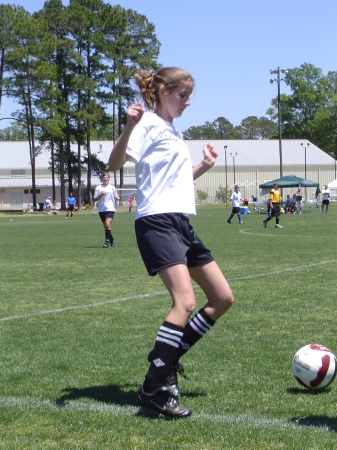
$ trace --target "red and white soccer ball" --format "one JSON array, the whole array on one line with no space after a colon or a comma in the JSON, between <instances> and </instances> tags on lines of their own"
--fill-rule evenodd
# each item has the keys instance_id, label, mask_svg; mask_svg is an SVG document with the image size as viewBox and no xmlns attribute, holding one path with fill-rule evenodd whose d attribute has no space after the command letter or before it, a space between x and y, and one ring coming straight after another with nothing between
<instances>
[{"instance_id":1,"label":"red and white soccer ball","mask_svg":"<svg viewBox=\"0 0 337 450\"><path fill-rule=\"evenodd\" d=\"M295 378L302 386L315 390L319 390L328 386L333 380L336 374L336 356L327 348L318 344L309 344L298 350L293 359L292 364L292 372Z\"/></svg>"}]
</instances>

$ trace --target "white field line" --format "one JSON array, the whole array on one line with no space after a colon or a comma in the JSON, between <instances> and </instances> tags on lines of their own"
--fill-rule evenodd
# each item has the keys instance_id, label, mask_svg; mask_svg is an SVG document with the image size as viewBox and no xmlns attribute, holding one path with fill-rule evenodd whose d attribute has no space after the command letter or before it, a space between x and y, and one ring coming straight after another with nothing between
<instances>
[{"instance_id":1,"label":"white field line","mask_svg":"<svg viewBox=\"0 0 337 450\"><path fill-rule=\"evenodd\" d=\"M35 409L66 410L75 411L88 411L94 413L110 414L116 416L132 417L142 410L140 407L128 406L122 406L109 403L87 403L70 400L64 403L48 400L42 400L25 397L0 397L0 407L5 408L15 408L32 410ZM273 428L280 429L297 429L301 426L292 422L288 419L272 419L264 417L256 417L249 415L240 414L236 415L227 415L200 413L195 413L187 420L229 424L240 424L247 427Z\"/></svg>"},{"instance_id":2,"label":"white field line","mask_svg":"<svg viewBox=\"0 0 337 450\"><path fill-rule=\"evenodd\" d=\"M63 313L69 311L90 308L105 306L111 304L140 299L149 298L161 295L167 294L167 290L157 291L152 293L146 294L137 295L128 297L114 299L103 302L96 302L91 304L83 305L71 306L63 308L52 310L45 310L37 312L20 315L5 317L1 318L0 322L15 320L20 319L24 319L30 317L48 315Z\"/></svg>"},{"instance_id":3,"label":"white field line","mask_svg":"<svg viewBox=\"0 0 337 450\"><path fill-rule=\"evenodd\" d=\"M287 268L270 272L263 273L259 274L254 274L254 275L236 278L233 278L229 280L227 280L228 282L233 281L238 281L250 279L254 279L262 277L271 276L277 274L281 274L289 272L295 272L305 270L309 268L317 267L337 262L337 260L331 260L329 261L323 261L306 265L297 266L292 268Z\"/></svg>"},{"instance_id":4,"label":"white field line","mask_svg":"<svg viewBox=\"0 0 337 450\"><path fill-rule=\"evenodd\" d=\"M267 232L261 232L263 231L255 232L242 229L241 229L240 228L239 233L249 235L258 236L278 238L279 237L288 238L288 234L282 234L282 232L278 233L271 234ZM318 236L302 235L304 234L297 235L291 234L292 238L297 237L303 239L301 238L316 239L317 237ZM272 224L270 227L274 227Z\"/></svg>"},{"instance_id":5,"label":"white field line","mask_svg":"<svg viewBox=\"0 0 337 450\"><path fill-rule=\"evenodd\" d=\"M64 312L82 309L99 307L122 302L131 301L139 299L151 298L163 295L167 295L167 290L161 290L150 293L121 298L114 299L103 302L97 302L85 305L70 306L68 307L51 310L45 310L32 313L11 316L0 318L0 322L10 321L29 318L30 317L59 314ZM296 272L337 262L337 260L332 260L328 261L323 261L316 263L289 268L247 276L227 279L228 282L238 281L242 281L281 274L289 272ZM199 286L195 285L193 289L199 289Z\"/></svg>"},{"instance_id":6,"label":"white field line","mask_svg":"<svg viewBox=\"0 0 337 450\"><path fill-rule=\"evenodd\" d=\"M288 238L288 234L283 233L282 231L278 230L278 232L272 234L268 233L268 230L275 227L275 221L271 221L271 223L267 225L267 229L263 231L263 229L262 222L260 227L258 228L249 228L249 230L245 228L240 228L239 233L248 235L268 237L273 237ZM315 239L318 237L316 236L300 234L293 234L290 236L301 238ZM286 227L286 231L290 228L294 228L294 230L298 231L298 229L297 224L292 223L294 224L287 224ZM258 230L259 231L254 231L254 230Z\"/></svg>"}]
</instances>

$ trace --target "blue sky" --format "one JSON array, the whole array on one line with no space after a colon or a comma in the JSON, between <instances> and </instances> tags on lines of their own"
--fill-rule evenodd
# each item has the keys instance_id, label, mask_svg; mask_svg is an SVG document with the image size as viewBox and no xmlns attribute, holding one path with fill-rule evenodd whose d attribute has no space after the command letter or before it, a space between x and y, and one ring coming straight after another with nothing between
<instances>
[{"instance_id":1,"label":"blue sky","mask_svg":"<svg viewBox=\"0 0 337 450\"><path fill-rule=\"evenodd\" d=\"M283 69L299 67L302 63L310 63L321 69L324 74L337 70L337 0L207 0L170 0L154 2L154 0L126 0L118 2L111 0L104 1L113 5L118 4L127 9L132 9L146 16L155 26L157 37L161 44L159 62L165 66L181 66L192 74L196 82L195 91L191 98L191 105L175 123L179 131L185 131L188 127L201 125L208 121L212 122L219 117L224 117L235 125L239 125L241 120L251 115L265 116L273 97L277 96L277 84L270 84L270 69ZM15 4L24 6L30 13L43 8L44 0L15 0ZM2 107L2 117L6 117L16 108L5 98ZM281 83L281 92L288 93L285 83ZM6 121L1 122L1 127L10 124ZM68 0L63 0L64 5L69 4Z\"/></svg>"}]
</instances>

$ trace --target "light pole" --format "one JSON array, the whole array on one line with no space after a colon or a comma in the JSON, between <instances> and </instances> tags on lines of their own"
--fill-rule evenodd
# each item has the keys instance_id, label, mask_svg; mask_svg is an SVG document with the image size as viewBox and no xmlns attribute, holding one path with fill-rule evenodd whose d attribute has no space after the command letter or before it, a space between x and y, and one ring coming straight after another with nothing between
<instances>
[{"instance_id":1,"label":"light pole","mask_svg":"<svg viewBox=\"0 0 337 450\"><path fill-rule=\"evenodd\" d=\"M230 155L233 159L233 166L234 182L234 188L235 186L235 157L239 154L236 152L235 154L231 153L230 154Z\"/></svg>"},{"instance_id":2,"label":"light pole","mask_svg":"<svg viewBox=\"0 0 337 450\"><path fill-rule=\"evenodd\" d=\"M225 154L225 185L226 191L225 190L226 200L227 202L227 189L228 185L227 180L227 150L228 146L226 145L224 146Z\"/></svg>"},{"instance_id":3,"label":"light pole","mask_svg":"<svg viewBox=\"0 0 337 450\"><path fill-rule=\"evenodd\" d=\"M307 175L306 170L306 162L307 160L306 155L306 151L310 144L310 143L305 144L301 143L302 148L305 150L305 178L304 176L305 180ZM305 198L307 201L307 188L305 188Z\"/></svg>"},{"instance_id":4,"label":"light pole","mask_svg":"<svg viewBox=\"0 0 337 450\"><path fill-rule=\"evenodd\" d=\"M282 150L282 129L281 118L280 97L280 83L281 79L280 76L280 72L284 74L288 72L287 70L281 70L278 66L277 70L270 70L271 75L272 74L276 74L278 78L274 79L270 79L270 83L272 83L277 82L278 86L278 121L279 143L279 147L280 169L280 178L284 177L283 176L283 171Z\"/></svg>"}]
</instances>

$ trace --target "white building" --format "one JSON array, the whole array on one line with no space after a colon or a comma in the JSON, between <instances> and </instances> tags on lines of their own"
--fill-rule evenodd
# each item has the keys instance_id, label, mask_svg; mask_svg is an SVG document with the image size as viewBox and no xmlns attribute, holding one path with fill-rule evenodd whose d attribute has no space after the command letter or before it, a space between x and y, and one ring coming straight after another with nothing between
<instances>
[{"instance_id":1,"label":"white building","mask_svg":"<svg viewBox=\"0 0 337 450\"><path fill-rule=\"evenodd\" d=\"M239 184L243 196L249 199L253 196L259 197L259 184L280 177L280 163L279 144L278 140L217 140L211 142L217 147L219 154L215 166L195 182L195 190L207 191L208 197L206 202L215 203L216 193L219 187L233 189L234 184ZM32 204L32 183L29 147L28 142L0 142L0 210L19 210L26 209L28 204ZM282 140L283 175L295 175L319 183L321 188L337 178L336 169L336 160L306 140ZM36 157L36 175L37 203L43 203L46 196L52 196L51 159L50 151L45 145ZM90 144L92 151L102 162L107 163L113 146L113 141L95 141ZM193 166L203 159L203 146L206 141L186 141L190 150ZM133 163L128 162L124 167L124 188L133 189L128 193L135 192L135 172ZM56 189L56 201L60 205L60 182L56 175L55 181ZM92 175L92 189L100 182L98 176ZM83 172L82 185L84 195L87 182L86 174ZM74 179L73 191L76 198L77 185ZM72 150L77 153L77 144L73 144ZM86 157L86 151L83 145L82 155ZM119 173L117 173L117 186L119 186Z\"/></svg>"},{"instance_id":2,"label":"white building","mask_svg":"<svg viewBox=\"0 0 337 450\"><path fill-rule=\"evenodd\" d=\"M18 210L27 209L27 205L32 203L32 176L29 146L28 142L0 142L0 210ZM35 174L36 194L37 204L43 205L45 197L52 195L51 151L47 146L42 146L35 158ZM91 152L100 160L107 163L113 146L113 141L95 141L91 143ZM124 183L125 187L129 186L135 188L134 163L127 163L124 168ZM60 208L61 199L60 179L55 174L55 188L56 196L55 200ZM82 175L82 198L86 197L87 176L85 172ZM91 181L93 191L100 182L99 177L93 173ZM73 180L73 190L75 198L77 198L78 187L77 178ZM81 150L82 156L87 156L87 152L84 145ZM77 143L71 146L73 152L77 153ZM119 171L117 174L117 185L119 185ZM69 193L66 186L66 198ZM112 182L115 180L112 175Z\"/></svg>"},{"instance_id":3,"label":"white building","mask_svg":"<svg viewBox=\"0 0 337 450\"><path fill-rule=\"evenodd\" d=\"M215 166L203 176L196 181L196 188L208 193L208 202L214 202L216 192L220 185L225 188L227 182L228 189L233 190L235 184L239 185L243 197L249 199L253 196L260 197L259 185L271 180L280 178L280 156L278 140L218 140L211 142L217 147L219 154ZM316 182L323 186L336 178L336 160L307 140L282 140L282 176L293 175ZM202 156L203 141L186 141L191 153L193 164L197 163ZM283 196L291 194L292 190L284 189ZM312 192L308 193L308 200L312 199Z\"/></svg>"}]
</instances>

